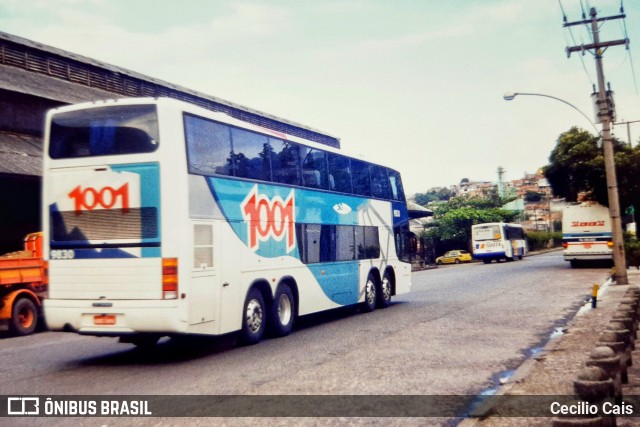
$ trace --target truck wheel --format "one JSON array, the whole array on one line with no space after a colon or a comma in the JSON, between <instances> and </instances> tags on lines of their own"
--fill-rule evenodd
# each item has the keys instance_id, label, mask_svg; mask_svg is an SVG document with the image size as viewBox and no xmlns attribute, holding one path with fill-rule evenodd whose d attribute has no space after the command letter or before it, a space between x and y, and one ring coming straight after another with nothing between
<instances>
[{"instance_id":1,"label":"truck wheel","mask_svg":"<svg viewBox=\"0 0 640 427\"><path fill-rule=\"evenodd\" d=\"M10 329L13 335L20 336L28 335L34 332L37 326L39 317L38 310L34 302L28 298L23 297L17 299L14 303L12 310L12 315L10 323Z\"/></svg>"}]
</instances>

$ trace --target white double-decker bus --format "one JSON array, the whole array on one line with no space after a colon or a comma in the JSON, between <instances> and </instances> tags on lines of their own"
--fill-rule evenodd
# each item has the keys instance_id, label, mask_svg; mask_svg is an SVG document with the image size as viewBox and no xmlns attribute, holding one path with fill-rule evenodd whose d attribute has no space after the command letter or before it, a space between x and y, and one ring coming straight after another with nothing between
<instances>
[{"instance_id":1,"label":"white double-decker bus","mask_svg":"<svg viewBox=\"0 0 640 427\"><path fill-rule=\"evenodd\" d=\"M218 335L238 331L244 343L257 343L266 331L277 337L289 334L298 316L359 303L367 310L389 306L392 296L410 291L410 264L403 261L408 229L407 207L398 171L343 155L340 150L274 131L173 99L129 99L64 107L50 111L47 117L43 193L45 256L49 261L49 297L44 304L48 327L91 335L121 337L121 341L143 344L155 343L160 337L187 334Z\"/></svg>"},{"instance_id":2,"label":"white double-decker bus","mask_svg":"<svg viewBox=\"0 0 640 427\"><path fill-rule=\"evenodd\" d=\"M499 261L503 259L510 261L517 259L522 259L528 252L525 234L523 228L520 224L504 223L485 223L473 225L471 231L472 237L473 257L478 260L482 260L486 264L490 263L494 260Z\"/></svg>"}]
</instances>

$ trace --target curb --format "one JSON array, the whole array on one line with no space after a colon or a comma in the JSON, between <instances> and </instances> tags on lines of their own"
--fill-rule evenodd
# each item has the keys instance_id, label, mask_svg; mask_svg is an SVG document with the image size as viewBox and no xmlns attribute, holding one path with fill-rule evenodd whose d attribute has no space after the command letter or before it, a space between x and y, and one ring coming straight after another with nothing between
<instances>
[{"instance_id":1,"label":"curb","mask_svg":"<svg viewBox=\"0 0 640 427\"><path fill-rule=\"evenodd\" d=\"M563 334L554 337L552 334L547 342L538 353L525 359L515 370L505 383L497 384L498 388L495 394L498 396L507 394L515 388L529 376L536 366L538 360L543 359L546 354L556 351L561 346ZM457 425L460 427L475 427L479 426L481 421L487 419L482 415L487 414L490 419L493 408L493 406L483 406L482 412L477 414L474 418L465 418ZM568 321L568 323L574 322L578 318L592 311L591 302L589 301L584 304ZM609 277L599 288L597 298L598 300L606 295L608 289L613 282L613 278ZM537 252L537 254L547 252ZM548 422L551 422L551 417Z\"/></svg>"}]
</instances>

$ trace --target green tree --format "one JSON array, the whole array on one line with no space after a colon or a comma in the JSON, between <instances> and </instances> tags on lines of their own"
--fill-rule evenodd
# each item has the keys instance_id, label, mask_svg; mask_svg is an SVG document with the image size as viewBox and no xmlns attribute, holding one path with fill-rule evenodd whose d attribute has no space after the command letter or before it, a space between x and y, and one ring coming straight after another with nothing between
<instances>
[{"instance_id":1,"label":"green tree","mask_svg":"<svg viewBox=\"0 0 640 427\"><path fill-rule=\"evenodd\" d=\"M424 193L418 193L413 197L416 203L422 206L426 206L430 203L436 201L446 201L452 198L455 194L452 190L442 187L437 187L430 189Z\"/></svg>"},{"instance_id":2,"label":"green tree","mask_svg":"<svg viewBox=\"0 0 640 427\"><path fill-rule=\"evenodd\" d=\"M549 159L549 163L544 169L544 173L550 184L555 196L563 197L568 201L576 201L579 193L585 193L588 199L596 201L603 205L608 206L608 192L605 173L603 150L597 146L598 137L573 126L569 131L565 132L559 136L556 147L552 151ZM637 144L634 149L614 138L613 142L620 203L623 212L631 206L635 207L636 224L639 222L640 200L640 149Z\"/></svg>"},{"instance_id":3,"label":"green tree","mask_svg":"<svg viewBox=\"0 0 640 427\"><path fill-rule=\"evenodd\" d=\"M517 213L500 209L499 204L492 198L477 197L460 197L432 206L434 213L434 223L425 231L425 236L433 241L438 253L451 249L466 249L470 247L471 237L471 225L490 222L512 222Z\"/></svg>"}]
</instances>

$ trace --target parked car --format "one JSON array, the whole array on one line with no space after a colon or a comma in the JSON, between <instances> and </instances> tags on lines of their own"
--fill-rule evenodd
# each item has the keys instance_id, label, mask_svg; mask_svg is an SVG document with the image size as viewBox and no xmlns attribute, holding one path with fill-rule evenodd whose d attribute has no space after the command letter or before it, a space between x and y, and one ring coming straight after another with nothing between
<instances>
[{"instance_id":1,"label":"parked car","mask_svg":"<svg viewBox=\"0 0 640 427\"><path fill-rule=\"evenodd\" d=\"M468 251L462 250L453 250L445 253L443 256L436 258L436 264L440 265L445 264L454 264L452 263L458 264L462 262L471 262L472 256Z\"/></svg>"}]
</instances>

